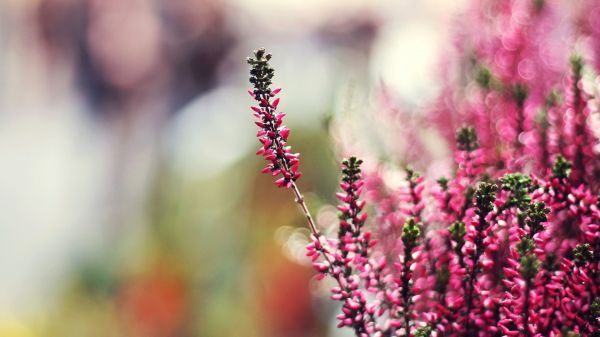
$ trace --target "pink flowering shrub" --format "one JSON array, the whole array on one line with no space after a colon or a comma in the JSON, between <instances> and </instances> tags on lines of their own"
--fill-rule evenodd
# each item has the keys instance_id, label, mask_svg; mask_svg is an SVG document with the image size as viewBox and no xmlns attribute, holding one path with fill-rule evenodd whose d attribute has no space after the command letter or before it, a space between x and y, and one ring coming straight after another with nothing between
<instances>
[{"instance_id":1,"label":"pink flowering shrub","mask_svg":"<svg viewBox=\"0 0 600 337\"><path fill-rule=\"evenodd\" d=\"M399 188L390 188L378 170L362 171L360 158L351 157L343 161L338 206L340 220L336 238L327 238L317 228L296 183L299 178L298 157L287 144L290 131L282 124L284 114L277 111L279 89L270 89L273 70L269 65L270 55L260 48L248 60L253 88L249 93L258 103L253 108L261 146L257 152L268 161L263 172L272 174L278 187L291 189L308 222L313 238L306 251L320 278L331 277L336 285L331 290L331 299L341 304L338 327L350 328L358 337L422 336L571 336L600 337L600 230L599 189L600 163L592 120L597 98L584 90L583 77L586 63L582 57L572 56L563 70L544 60L544 43L550 43L545 28L557 19L554 9L542 1L480 1L474 6L470 17L480 31L469 42L474 54L467 79L477 86L469 96L461 85L448 79L435 106L425 117L422 123L437 126L452 145L454 160L452 175L434 180L428 179L409 167L404 169L404 184ZM585 21L588 29L580 31L589 38L595 36L599 19ZM374 216L368 222L365 207L367 202ZM468 55L464 38L458 54ZM586 2L592 13L598 13L598 5ZM482 8L495 15L481 15ZM591 51L598 46L597 41L590 44ZM448 131L450 125L458 131Z\"/></svg>"},{"instance_id":2,"label":"pink flowering shrub","mask_svg":"<svg viewBox=\"0 0 600 337\"><path fill-rule=\"evenodd\" d=\"M563 155L574 165L573 180L587 184L597 193L600 168L593 151L598 142L589 119L598 112L598 107L588 104L591 97L582 84L584 60L582 56L572 54L576 51L584 55L589 64L589 70L600 71L600 15L600 4L596 1L583 1L576 3L560 0L521 1L517 0L473 1L466 14L460 17L459 29L445 62L442 80L442 92L433 108L425 117L427 123L436 127L454 149L454 131L464 125L471 125L477 130L485 163L496 171L514 170L530 172L544 176L558 153ZM572 18L560 12L573 11ZM598 80L591 86L599 86Z\"/></svg>"}]
</instances>

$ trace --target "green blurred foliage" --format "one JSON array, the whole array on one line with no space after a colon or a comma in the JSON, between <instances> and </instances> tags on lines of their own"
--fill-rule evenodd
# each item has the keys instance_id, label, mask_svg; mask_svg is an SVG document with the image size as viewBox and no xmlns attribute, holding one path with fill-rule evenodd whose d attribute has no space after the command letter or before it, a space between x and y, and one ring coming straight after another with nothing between
<instances>
[{"instance_id":1,"label":"green blurred foliage","mask_svg":"<svg viewBox=\"0 0 600 337\"><path fill-rule=\"evenodd\" d=\"M155 179L139 231L132 235L121 237L111 250L82 264L66 283L57 303L41 327L42 335L72 337L128 336L132 337L189 336L227 337L242 333L246 336L323 336L324 329L314 315L309 285L313 271L282 256L282 248L274 241L274 232L281 226L305 227L304 218L296 208L291 191L275 187L272 177L258 174L262 164L262 158L249 154L214 176L201 178L178 175L164 162ZM301 170L304 174L299 184L306 194L308 203L313 211L327 203L333 203L338 179L337 168L327 131L322 128L295 130L291 140L295 150L301 152Z\"/></svg>"}]
</instances>

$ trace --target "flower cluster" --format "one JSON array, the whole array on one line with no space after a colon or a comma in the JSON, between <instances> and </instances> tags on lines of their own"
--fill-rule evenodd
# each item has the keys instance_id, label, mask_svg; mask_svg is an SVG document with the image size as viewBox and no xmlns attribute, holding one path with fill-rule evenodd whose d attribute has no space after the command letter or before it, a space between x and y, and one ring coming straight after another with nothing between
<instances>
[{"instance_id":1,"label":"flower cluster","mask_svg":"<svg viewBox=\"0 0 600 337\"><path fill-rule=\"evenodd\" d=\"M569 54L576 50L587 57L590 64L600 64L599 42L600 22L597 18L600 8L596 1L585 1L574 9L573 19L560 15L565 6L572 5L567 1L503 1L484 0L472 2L468 10L457 25L460 31L450 52L453 56L445 60L459 61L445 65L442 94L426 117L452 145L453 131L465 124L471 125L479 132L483 159L492 171L523 170L543 176L552 165L555 155L561 153L578 168L573 179L586 183L597 193L599 187L596 183L600 171L594 158L598 155L593 149L596 142L589 121L598 108L589 106L590 96L584 88L582 75L587 71L581 56L573 55L569 66ZM580 47L582 40L591 41L587 49ZM460 76L450 76L454 71Z\"/></svg>"},{"instance_id":2,"label":"flower cluster","mask_svg":"<svg viewBox=\"0 0 600 337\"><path fill-rule=\"evenodd\" d=\"M259 151L269 163L263 171L282 176L276 182L278 186L291 188L313 234L306 253L321 278L331 277L337 285L331 289L331 298L341 304L338 326L349 328L359 337L416 337L433 336L458 337L517 336L530 337L563 336L600 337L600 203L598 177L600 168L594 147L598 142L591 126L593 107L582 83L585 62L576 56L561 74L541 59L542 44L548 41L543 29L556 18L550 2L482 1L477 9L496 14L492 23L489 15L476 16L483 27L506 27L486 36L476 35L471 42L477 47L468 78L477 83L476 95L464 98L450 82L441 95L452 95L440 101L451 106L438 106L430 119L447 129L449 125L468 124L473 126L442 131L452 140L454 163L449 176L431 180L406 165L398 174L405 176L401 186L389 185L382 167L367 171L361 169L362 160L352 157L342 161L342 173L337 238L327 238L318 230L295 182L299 178L298 157L286 146L289 130L281 125L283 114L276 111L279 99L271 100L279 91L270 89L273 70L268 63L271 56L260 49L248 61L252 67L250 80L255 89L249 93L260 104L253 108L260 129L258 136L263 145ZM366 203L374 215L367 222Z\"/></svg>"},{"instance_id":3,"label":"flower cluster","mask_svg":"<svg viewBox=\"0 0 600 337\"><path fill-rule=\"evenodd\" d=\"M282 177L276 180L276 186L290 188L293 182L300 178L301 174L298 170L299 160L298 161L299 154L291 152L291 147L285 146L291 130L281 124L286 113L276 111L280 100L278 97L272 100L282 89L271 89L272 79L274 75L274 70L268 63L272 56L263 49L255 51L253 57L247 58L247 63L251 66L250 75L250 82L254 85L254 90L249 91L250 96L254 98L259 105L251 107L257 120L255 124L261 129L257 132L257 136L262 145L256 153L263 156L269 163L261 172L266 173L270 173L274 176L282 175Z\"/></svg>"},{"instance_id":4,"label":"flower cluster","mask_svg":"<svg viewBox=\"0 0 600 337\"><path fill-rule=\"evenodd\" d=\"M343 161L343 177L340 186L344 192L336 194L342 204L338 206L340 223L337 240L329 240L328 245L324 245L316 234L312 236L313 241L307 247L307 256L311 257L314 262L314 267L320 274L320 279L328 275L337 280L338 286L332 289L332 299L342 302L342 313L337 316L339 322L338 327L350 327L355 331L356 335L361 337L370 336L375 333L375 305L367 303L365 292L360 287L362 279L366 280L367 288L377 287L379 280L377 279L378 271L373 272L371 263L368 259L368 251L377 243L371 239L371 232L362 230L368 215L361 213L365 204L364 200L359 200L363 187L360 166L362 161L354 157Z\"/></svg>"}]
</instances>

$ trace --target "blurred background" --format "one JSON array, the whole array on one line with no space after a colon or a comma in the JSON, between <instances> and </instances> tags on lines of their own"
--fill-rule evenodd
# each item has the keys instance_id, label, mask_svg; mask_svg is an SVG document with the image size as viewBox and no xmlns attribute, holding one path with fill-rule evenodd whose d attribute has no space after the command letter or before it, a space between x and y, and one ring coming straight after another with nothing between
<instances>
[{"instance_id":1,"label":"blurred background","mask_svg":"<svg viewBox=\"0 0 600 337\"><path fill-rule=\"evenodd\" d=\"M275 188L270 177L258 175L263 160L253 154L258 146L249 105L246 57L257 47L265 47L274 54L275 85L283 87L281 109L287 112L294 150L302 153L300 166L304 176L299 183L320 223L336 218L332 200L337 187L339 153L332 142L354 142L341 132L331 132L331 121L344 120L357 111L368 111L376 118L382 98L373 96L374 87L393 94L386 102L417 109L437 95L436 75L449 38L451 18L464 7L465 1L351 0L1 0L0 5L0 337L96 337L113 336L148 337L203 336L345 336L334 327L335 304L327 299L327 290L315 283L314 274L304 257L305 225L289 191Z\"/></svg>"}]
</instances>

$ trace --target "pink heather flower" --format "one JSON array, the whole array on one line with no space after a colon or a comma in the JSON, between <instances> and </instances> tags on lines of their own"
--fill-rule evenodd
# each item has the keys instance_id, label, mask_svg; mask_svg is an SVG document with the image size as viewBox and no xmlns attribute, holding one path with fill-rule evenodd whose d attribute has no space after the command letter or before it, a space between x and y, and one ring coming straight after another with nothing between
<instances>
[{"instance_id":1,"label":"pink heather flower","mask_svg":"<svg viewBox=\"0 0 600 337\"><path fill-rule=\"evenodd\" d=\"M342 260L342 268L345 274L350 275L353 271L353 265L360 269L364 269L364 266L367 262L367 254L368 250L375 242L371 240L371 232L361 230L367 218L367 213L361 213L366 202L359 200L363 187L363 183L360 168L361 160L352 157L343 162L343 177L340 186L344 192L336 194L337 198L343 203L338 206L340 222L337 241L337 248Z\"/></svg>"},{"instance_id":2,"label":"pink heather flower","mask_svg":"<svg viewBox=\"0 0 600 337\"><path fill-rule=\"evenodd\" d=\"M545 242L544 223L547 219L546 215L549 211L542 202L529 205L522 218L526 219L510 228L510 256L507 260L507 266L502 269L505 277L502 281L505 289L503 297L500 303L501 318L498 324L503 333L509 336L538 336L543 328L542 319L539 314L542 309L546 309L547 303L543 302L544 288L544 282L539 273L540 261L545 258L543 249Z\"/></svg>"},{"instance_id":3,"label":"pink heather flower","mask_svg":"<svg viewBox=\"0 0 600 337\"><path fill-rule=\"evenodd\" d=\"M393 284L397 291L393 294L392 305L389 311L389 323L392 335L397 328L402 328L405 334L409 335L412 329L414 319L417 318L416 313L413 309L413 304L415 300L415 295L414 291L415 281L414 271L416 266L415 263L415 257L419 255L421 248L418 241L421 237L422 224L416 222L413 217L408 218L403 226L401 239L403 248L403 253L394 265L395 269L393 272Z\"/></svg>"},{"instance_id":4,"label":"pink heather flower","mask_svg":"<svg viewBox=\"0 0 600 337\"><path fill-rule=\"evenodd\" d=\"M574 168L572 177L575 182L580 183L586 183L592 186L597 186L596 178L595 174L600 171L600 168L596 162L598 158L593 152L593 147L588 145L593 145L598 143L589 127L590 111L587 102L588 98L582 89L582 82L583 60L578 56L571 57L571 72L566 90L564 118L565 122L565 136L569 139L569 143L565 150L566 157L573 163Z\"/></svg>"},{"instance_id":5,"label":"pink heather flower","mask_svg":"<svg viewBox=\"0 0 600 337\"><path fill-rule=\"evenodd\" d=\"M479 132L483 159L500 172L505 169L530 171L542 175L551 164L548 158L560 152L548 152L544 140L548 135L560 134L561 129L557 129L549 121L550 116L541 109L554 89L559 88L567 65L567 46L572 46L575 39L565 33L569 31L569 22L559 15L561 10L559 2L543 1L473 1L458 23L453 57L461 61L449 64L446 57L442 75L444 87L436 105L430 110L429 119L449 141L449 145L453 146L453 131L463 124L472 125ZM456 76L450 76L453 70Z\"/></svg>"},{"instance_id":6,"label":"pink heather flower","mask_svg":"<svg viewBox=\"0 0 600 337\"><path fill-rule=\"evenodd\" d=\"M576 17L578 23L576 28L580 31L583 36L589 40L589 45L591 53L591 60L595 68L596 73L600 73L600 3L595 0L586 0L582 2Z\"/></svg>"},{"instance_id":7,"label":"pink heather flower","mask_svg":"<svg viewBox=\"0 0 600 337\"><path fill-rule=\"evenodd\" d=\"M277 111L279 90L270 90L273 69L267 64L270 56L260 49L250 60L255 114L261 155L269 162L263 171L278 176L277 186L291 188L313 234L307 252L320 278L331 277L337 282L330 295L343 306L337 318L339 326L349 328L359 337L466 337L524 336L537 337L600 337L600 217L598 140L591 123L598 110L591 96L582 89L583 59L573 58L569 72L567 58L575 41L584 48L583 53L598 68L596 3L584 0L577 24L561 16L559 1L474 1L462 21L462 35L457 35L447 63L439 99L426 116L426 121L448 140L455 162L448 177L432 181L409 168L403 171L372 165L378 169L362 174L359 160L353 157L343 162L341 192L337 194L340 218L337 238L326 239L316 228L295 181L299 178L297 154L293 154L287 145L290 130L282 125L283 113ZM398 153L413 155L407 148L421 148L413 132ZM387 176L404 175L405 179L401 187L393 187ZM374 216L367 219L363 195L372 207ZM418 165L427 165L428 156L414 159ZM415 119L411 125L416 131L423 120ZM391 109L389 97L385 97L386 109ZM390 113L388 119L398 120Z\"/></svg>"},{"instance_id":8,"label":"pink heather flower","mask_svg":"<svg viewBox=\"0 0 600 337\"><path fill-rule=\"evenodd\" d=\"M381 266L375 264L369 260L368 251L377 243L371 239L371 232L362 230L366 219L366 213L361 213L366 202L359 200L363 187L360 166L362 160L352 157L343 161L343 177L340 185L344 193L335 194L342 203L338 206L340 223L337 241L329 241L329 247L323 245L320 238L314 235L312 237L313 241L307 247L309 257L313 260L315 269L320 273L320 279L328 275L334 278L339 285L332 289L332 299L343 303L342 312L336 317L339 321L338 327L350 327L355 331L356 335L362 337L378 335L379 328L375 323L375 305L368 304L364 292L359 286L363 285L368 289L379 289L381 281L379 275ZM322 261L317 260L322 256Z\"/></svg>"},{"instance_id":9,"label":"pink heather flower","mask_svg":"<svg viewBox=\"0 0 600 337\"><path fill-rule=\"evenodd\" d=\"M254 56L247 59L247 63L251 65L250 76L250 82L254 85L254 90L248 93L258 102L258 106L251 107L257 120L255 123L260 129L257 133L259 140L262 145L255 154L262 155L269 163L261 172L266 173L270 173L274 176L282 176L275 181L278 187L290 188L295 180L300 178L301 174L298 170L299 160L298 161L299 154L291 152L291 147L286 146L290 132L291 131L282 124L285 113L277 111L280 99L276 98L272 100L280 91L280 89L272 90L270 87L272 78L274 74L273 68L268 63L271 58L271 54L266 53L264 49L259 49L254 52Z\"/></svg>"}]
</instances>

